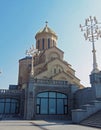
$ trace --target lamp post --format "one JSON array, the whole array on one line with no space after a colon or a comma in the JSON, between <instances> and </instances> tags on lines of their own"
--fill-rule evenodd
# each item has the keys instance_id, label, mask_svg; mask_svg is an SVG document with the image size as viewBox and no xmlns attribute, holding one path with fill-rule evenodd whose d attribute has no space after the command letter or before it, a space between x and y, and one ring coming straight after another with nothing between
<instances>
[{"instance_id":1,"label":"lamp post","mask_svg":"<svg viewBox=\"0 0 101 130\"><path fill-rule=\"evenodd\" d=\"M95 18L97 17L94 17L90 16L89 18L85 19L85 25L82 26L80 23L81 32L82 31L86 32L84 34L85 40L87 40L92 43L92 47L93 59L93 69L91 73L98 73L99 71L96 59L96 54L95 45L95 41L99 39L100 37L101 39L101 31L99 26L101 23L98 23L97 19Z\"/></svg>"},{"instance_id":2,"label":"lamp post","mask_svg":"<svg viewBox=\"0 0 101 130\"><path fill-rule=\"evenodd\" d=\"M31 76L34 77L34 57L35 55L39 55L40 51L39 53L38 49L35 49L33 45L32 46L29 50L26 50L26 53L27 55L32 57L31 66Z\"/></svg>"}]
</instances>

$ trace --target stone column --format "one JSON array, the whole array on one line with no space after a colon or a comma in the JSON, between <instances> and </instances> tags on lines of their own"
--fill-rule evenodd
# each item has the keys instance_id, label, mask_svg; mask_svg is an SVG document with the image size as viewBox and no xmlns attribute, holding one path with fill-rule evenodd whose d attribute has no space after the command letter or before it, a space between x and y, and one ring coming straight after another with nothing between
<instances>
[{"instance_id":1,"label":"stone column","mask_svg":"<svg viewBox=\"0 0 101 130\"><path fill-rule=\"evenodd\" d=\"M30 120L31 119L33 118L34 108L34 98L32 97L34 97L33 93L34 89L34 82L31 81L33 80L30 80L28 85L27 88L26 95L27 93L26 98L26 112L25 116L26 114L26 119Z\"/></svg>"},{"instance_id":2,"label":"stone column","mask_svg":"<svg viewBox=\"0 0 101 130\"><path fill-rule=\"evenodd\" d=\"M94 73L90 75L90 81L92 88L92 90L94 94L95 98L100 98L101 100L101 71L98 73Z\"/></svg>"}]
</instances>

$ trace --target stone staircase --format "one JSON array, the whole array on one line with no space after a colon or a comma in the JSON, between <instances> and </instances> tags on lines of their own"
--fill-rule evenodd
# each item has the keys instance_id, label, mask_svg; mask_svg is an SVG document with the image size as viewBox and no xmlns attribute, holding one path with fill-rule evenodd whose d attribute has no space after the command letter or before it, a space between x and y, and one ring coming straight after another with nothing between
<instances>
[{"instance_id":1,"label":"stone staircase","mask_svg":"<svg viewBox=\"0 0 101 130\"><path fill-rule=\"evenodd\" d=\"M89 103L91 104L82 105L80 109L76 109L72 110L72 121L73 123L77 123L77 124L91 116L97 112L101 110L101 101L99 100L93 100L93 101Z\"/></svg>"},{"instance_id":2,"label":"stone staircase","mask_svg":"<svg viewBox=\"0 0 101 130\"><path fill-rule=\"evenodd\" d=\"M88 126L101 128L101 110L97 112L86 119L80 122L81 126L82 125Z\"/></svg>"}]
</instances>

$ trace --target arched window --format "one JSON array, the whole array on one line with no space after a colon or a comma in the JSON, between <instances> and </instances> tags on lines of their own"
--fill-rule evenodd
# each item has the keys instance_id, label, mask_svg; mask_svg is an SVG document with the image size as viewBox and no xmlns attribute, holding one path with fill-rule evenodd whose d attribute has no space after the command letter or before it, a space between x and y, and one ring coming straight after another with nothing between
<instances>
[{"instance_id":1,"label":"arched window","mask_svg":"<svg viewBox=\"0 0 101 130\"><path fill-rule=\"evenodd\" d=\"M53 39L53 46L55 46L55 41Z\"/></svg>"},{"instance_id":2,"label":"arched window","mask_svg":"<svg viewBox=\"0 0 101 130\"><path fill-rule=\"evenodd\" d=\"M48 115L53 114L57 115L59 114L64 115L68 113L67 110L68 112L68 100L66 95L62 93L54 92L42 92L44 93L39 93L37 96L36 106L36 110L37 114L46 114Z\"/></svg>"},{"instance_id":3,"label":"arched window","mask_svg":"<svg viewBox=\"0 0 101 130\"><path fill-rule=\"evenodd\" d=\"M54 74L56 74L56 68L54 68Z\"/></svg>"},{"instance_id":4,"label":"arched window","mask_svg":"<svg viewBox=\"0 0 101 130\"><path fill-rule=\"evenodd\" d=\"M45 39L43 37L42 42L42 49L44 49L44 45Z\"/></svg>"},{"instance_id":5,"label":"arched window","mask_svg":"<svg viewBox=\"0 0 101 130\"><path fill-rule=\"evenodd\" d=\"M38 40L37 44L38 42L37 47L39 50L40 46L40 40Z\"/></svg>"},{"instance_id":6,"label":"arched window","mask_svg":"<svg viewBox=\"0 0 101 130\"><path fill-rule=\"evenodd\" d=\"M52 65L51 70L52 74L62 73L61 72L63 71L63 67L57 64L53 66Z\"/></svg>"},{"instance_id":7,"label":"arched window","mask_svg":"<svg viewBox=\"0 0 101 130\"><path fill-rule=\"evenodd\" d=\"M59 67L59 72L60 74L61 70Z\"/></svg>"},{"instance_id":8,"label":"arched window","mask_svg":"<svg viewBox=\"0 0 101 130\"><path fill-rule=\"evenodd\" d=\"M50 39L48 37L48 48L50 48Z\"/></svg>"},{"instance_id":9,"label":"arched window","mask_svg":"<svg viewBox=\"0 0 101 130\"><path fill-rule=\"evenodd\" d=\"M4 98L0 99L0 114L15 114L19 113L19 101L17 99L7 98Z\"/></svg>"}]
</instances>

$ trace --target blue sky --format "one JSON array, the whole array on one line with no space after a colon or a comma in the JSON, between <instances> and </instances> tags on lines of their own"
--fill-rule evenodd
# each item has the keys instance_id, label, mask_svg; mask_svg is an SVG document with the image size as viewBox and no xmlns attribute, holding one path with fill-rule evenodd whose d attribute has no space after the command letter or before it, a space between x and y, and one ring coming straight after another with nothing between
<instances>
[{"instance_id":1,"label":"blue sky","mask_svg":"<svg viewBox=\"0 0 101 130\"><path fill-rule=\"evenodd\" d=\"M80 31L79 24L84 24L85 18L87 18L91 15L92 16L96 16L99 21L101 22L101 0L0 0L0 62L0 69L2 72L2 74L0 74L0 88L8 88L9 84L17 84L18 77L18 73L19 59L25 57L25 52L27 48L28 50L33 43L35 46L35 39L34 37L37 32L38 31L45 26L45 22L47 19L48 23L48 26L54 30L57 33L58 37L58 44L57 46L64 51L64 59L72 65L72 67L76 72L76 76L80 79L82 84L86 86L90 86L89 81L89 76L92 70L92 46L89 42L84 40L83 33ZM97 57L97 61L99 69L101 70L101 39L99 39L96 43Z\"/></svg>"}]
</instances>

